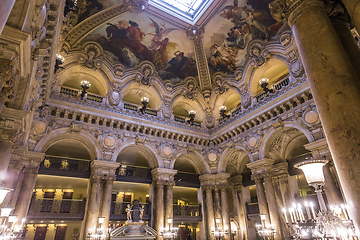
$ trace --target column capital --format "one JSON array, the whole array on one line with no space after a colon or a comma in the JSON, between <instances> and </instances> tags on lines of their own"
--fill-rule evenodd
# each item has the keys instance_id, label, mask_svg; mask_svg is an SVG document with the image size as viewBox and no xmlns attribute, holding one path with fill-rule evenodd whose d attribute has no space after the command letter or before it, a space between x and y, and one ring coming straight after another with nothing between
<instances>
[{"instance_id":1,"label":"column capital","mask_svg":"<svg viewBox=\"0 0 360 240\"><path fill-rule=\"evenodd\" d=\"M229 179L232 183L233 185L233 187L236 191L241 192L242 190L243 184L242 186L243 177L240 173L239 175L234 176Z\"/></svg>"},{"instance_id":2,"label":"column capital","mask_svg":"<svg viewBox=\"0 0 360 240\"><path fill-rule=\"evenodd\" d=\"M0 139L3 140L7 140L13 142L15 141L15 138L19 131L22 129L23 121L27 113L27 112L10 108L3 108L0 115Z\"/></svg>"},{"instance_id":3,"label":"column capital","mask_svg":"<svg viewBox=\"0 0 360 240\"><path fill-rule=\"evenodd\" d=\"M177 172L177 170L164 168L156 168L151 171L151 172L154 184L170 185L175 183L174 181L174 177Z\"/></svg>"},{"instance_id":4,"label":"column capital","mask_svg":"<svg viewBox=\"0 0 360 240\"><path fill-rule=\"evenodd\" d=\"M228 173L219 173L217 174L206 174L199 176L199 180L200 180L202 186L206 187L207 186L213 186L211 187L217 186L217 187L228 184L228 180L230 176L230 174Z\"/></svg>"},{"instance_id":5,"label":"column capital","mask_svg":"<svg viewBox=\"0 0 360 240\"><path fill-rule=\"evenodd\" d=\"M115 180L116 175L115 174L116 169L119 167L120 163L116 162L107 161L99 160L93 160L90 165L91 169L91 174L92 178L97 178L107 180Z\"/></svg>"},{"instance_id":6,"label":"column capital","mask_svg":"<svg viewBox=\"0 0 360 240\"><path fill-rule=\"evenodd\" d=\"M322 1L318 0L275 0L271 2L270 2L269 6L271 14L272 14L273 18L279 21L287 21L292 26L297 19L304 11L308 11L310 8L315 6L324 8L324 4Z\"/></svg>"},{"instance_id":7,"label":"column capital","mask_svg":"<svg viewBox=\"0 0 360 240\"><path fill-rule=\"evenodd\" d=\"M304 145L305 149L309 150L313 156L315 158L319 158L325 156L331 155L328 144L326 138L324 138Z\"/></svg>"},{"instance_id":8,"label":"column capital","mask_svg":"<svg viewBox=\"0 0 360 240\"><path fill-rule=\"evenodd\" d=\"M247 164L247 167L251 169L252 171L252 179L255 180L257 179L255 178L262 178L266 176L270 176L272 173L272 168L275 161L276 160L272 159L264 158L265 159L258 160Z\"/></svg>"},{"instance_id":9,"label":"column capital","mask_svg":"<svg viewBox=\"0 0 360 240\"><path fill-rule=\"evenodd\" d=\"M284 161L285 162L281 162L273 165L272 168L272 172L273 176L277 176L286 175L288 174L288 162Z\"/></svg>"}]
</instances>

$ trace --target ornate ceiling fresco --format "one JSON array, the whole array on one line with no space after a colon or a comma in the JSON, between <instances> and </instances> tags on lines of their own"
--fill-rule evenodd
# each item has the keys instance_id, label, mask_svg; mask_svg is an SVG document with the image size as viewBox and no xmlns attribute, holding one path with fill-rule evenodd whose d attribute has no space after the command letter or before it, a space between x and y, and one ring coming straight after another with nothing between
<instances>
[{"instance_id":1,"label":"ornate ceiling fresco","mask_svg":"<svg viewBox=\"0 0 360 240\"><path fill-rule=\"evenodd\" d=\"M75 41L76 45L83 45L90 41L97 42L105 51L109 59L120 62L127 69L138 66L140 62L145 60L151 62L162 80L170 80L173 84L177 84L188 77L193 77L199 81L199 86L208 78L219 72L232 78L239 74L235 72L244 66L247 57L261 57L261 47L252 47L249 52L247 47L251 41L258 39L264 45L263 41L268 42L276 39L277 33L284 29L282 22L278 22L272 18L266 2L257 0L237 0L217 1L221 4L214 4L204 12L207 1L185 3L193 14L203 11L203 15L198 17L202 19L193 25L185 24L182 18L177 15L180 10L173 10L178 2L169 8L166 13L176 17L165 19L163 10L148 10L145 6L149 8L158 5L161 9L165 6L169 7L167 2L157 1L156 3L138 2L137 4L144 4L144 11L139 11L127 0L77 0L76 5L76 16L68 18L72 25L78 25L85 21L98 23L81 37L81 41ZM102 18L110 19L99 24L99 20L95 20L94 15L98 15L101 20L100 12L106 12ZM201 56L205 52L206 63L202 63ZM211 84L203 84L208 90ZM191 9L191 6L196 6L200 9ZM199 44L199 39L202 46L195 49Z\"/></svg>"}]
</instances>

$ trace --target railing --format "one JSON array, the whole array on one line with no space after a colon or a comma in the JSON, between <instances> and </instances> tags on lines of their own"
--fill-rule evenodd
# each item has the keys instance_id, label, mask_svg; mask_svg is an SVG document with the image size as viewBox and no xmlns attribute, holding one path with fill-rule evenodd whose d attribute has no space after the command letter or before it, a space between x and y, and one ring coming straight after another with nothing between
<instances>
[{"instance_id":1,"label":"railing","mask_svg":"<svg viewBox=\"0 0 360 240\"><path fill-rule=\"evenodd\" d=\"M62 86L60 89L60 93L63 94L65 94L74 97L79 97L81 91L80 90L67 87ZM95 94L89 93L87 93L87 99L91 101L102 103L104 98L103 96Z\"/></svg>"},{"instance_id":2,"label":"railing","mask_svg":"<svg viewBox=\"0 0 360 240\"><path fill-rule=\"evenodd\" d=\"M90 174L90 161L88 160L83 160L77 159L77 160L70 158L65 158L46 155L40 166L39 173L40 174L56 175L72 177L89 178Z\"/></svg>"},{"instance_id":3,"label":"railing","mask_svg":"<svg viewBox=\"0 0 360 240\"><path fill-rule=\"evenodd\" d=\"M286 86L288 86L290 81L288 77L283 80L269 87L270 88L274 90L275 91L277 91L281 89ZM262 93L256 96L257 101L260 101L264 99L267 95L265 92Z\"/></svg>"},{"instance_id":4,"label":"railing","mask_svg":"<svg viewBox=\"0 0 360 240\"><path fill-rule=\"evenodd\" d=\"M185 117L175 116L174 115L174 120L177 122L186 123L186 119ZM192 125L194 126L201 127L201 122L197 121L193 121Z\"/></svg>"},{"instance_id":5,"label":"railing","mask_svg":"<svg viewBox=\"0 0 360 240\"><path fill-rule=\"evenodd\" d=\"M151 175L151 171L149 168L145 168L132 166L124 165L120 165L120 167L116 169L116 180L119 181L133 182L146 183L151 183L152 179Z\"/></svg>"},{"instance_id":6,"label":"railing","mask_svg":"<svg viewBox=\"0 0 360 240\"><path fill-rule=\"evenodd\" d=\"M53 219L61 219L68 218L75 219L79 220L83 218L85 210L86 200L79 200L71 199L73 200L55 199L43 199L32 199L29 210L28 218L33 219L44 219L48 218Z\"/></svg>"},{"instance_id":7,"label":"railing","mask_svg":"<svg viewBox=\"0 0 360 240\"><path fill-rule=\"evenodd\" d=\"M202 219L201 209L201 205L175 205L174 203L173 208L173 212L174 220L181 221L201 221Z\"/></svg>"},{"instance_id":8,"label":"railing","mask_svg":"<svg viewBox=\"0 0 360 240\"><path fill-rule=\"evenodd\" d=\"M145 112L145 114L154 115L152 116L157 116L157 111L150 109L146 109Z\"/></svg>"},{"instance_id":9,"label":"railing","mask_svg":"<svg viewBox=\"0 0 360 240\"><path fill-rule=\"evenodd\" d=\"M174 120L178 122L185 123L185 118L183 117L178 116L174 116Z\"/></svg>"},{"instance_id":10,"label":"railing","mask_svg":"<svg viewBox=\"0 0 360 240\"><path fill-rule=\"evenodd\" d=\"M101 103L103 102L103 97L98 95L90 94L88 92L87 97L87 99L91 101L93 101Z\"/></svg>"},{"instance_id":11,"label":"railing","mask_svg":"<svg viewBox=\"0 0 360 240\"><path fill-rule=\"evenodd\" d=\"M193 174L189 173L178 172L174 177L176 187L177 186L183 186L190 187L199 188L200 186L199 176L197 174Z\"/></svg>"},{"instance_id":12,"label":"railing","mask_svg":"<svg viewBox=\"0 0 360 240\"><path fill-rule=\"evenodd\" d=\"M254 203L248 204L247 203L245 204L246 208L246 214L249 215L260 214L259 207L258 203Z\"/></svg>"},{"instance_id":13,"label":"railing","mask_svg":"<svg viewBox=\"0 0 360 240\"><path fill-rule=\"evenodd\" d=\"M111 208L110 219L111 220L115 221L127 220L127 214L125 210L126 209L128 204L132 205L132 203L128 202L112 202ZM151 218L151 204L149 203L140 203L140 207L142 205L144 205L144 214L142 219L145 221L149 221Z\"/></svg>"},{"instance_id":14,"label":"railing","mask_svg":"<svg viewBox=\"0 0 360 240\"><path fill-rule=\"evenodd\" d=\"M137 105L133 105L128 103L124 103L124 109L127 109L133 111L137 111L138 110L138 106Z\"/></svg>"}]
</instances>

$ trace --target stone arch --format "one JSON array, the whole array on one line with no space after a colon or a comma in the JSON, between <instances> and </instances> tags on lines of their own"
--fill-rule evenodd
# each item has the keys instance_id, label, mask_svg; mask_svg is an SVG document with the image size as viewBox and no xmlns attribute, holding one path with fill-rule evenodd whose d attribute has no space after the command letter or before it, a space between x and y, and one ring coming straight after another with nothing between
<instances>
[{"instance_id":1,"label":"stone arch","mask_svg":"<svg viewBox=\"0 0 360 240\"><path fill-rule=\"evenodd\" d=\"M61 141L65 141L71 139L79 142L82 146L86 148L90 154L91 160L97 159L98 160L102 160L102 154L101 147L97 140L89 133L85 131L81 130L78 132L72 132L67 128L58 129L53 131L40 140L36 145L34 149L35 152L44 152L50 147L56 143Z\"/></svg>"},{"instance_id":2,"label":"stone arch","mask_svg":"<svg viewBox=\"0 0 360 240\"><path fill-rule=\"evenodd\" d=\"M276 139L276 135L288 130L295 129L305 136L307 139L309 143L314 142L314 138L309 130L305 129L304 127L297 123L293 122L283 122L281 128L277 128L271 127L268 132L264 135L263 140L259 148L259 158L262 159L266 157L268 157L269 142ZM283 158L284 156L279 155L279 157Z\"/></svg>"},{"instance_id":3,"label":"stone arch","mask_svg":"<svg viewBox=\"0 0 360 240\"><path fill-rule=\"evenodd\" d=\"M86 80L90 82L91 86L88 92L93 93L104 96L108 95L107 94L108 88L108 84L107 76L97 69L90 69L82 65L76 61L77 62L71 62L65 65L65 69L62 71L60 73L57 77L59 80L58 84L61 86L65 85L69 87L74 88L81 90L80 83L82 80ZM72 60L74 59L70 59L70 61Z\"/></svg>"},{"instance_id":4,"label":"stone arch","mask_svg":"<svg viewBox=\"0 0 360 240\"><path fill-rule=\"evenodd\" d=\"M189 153L185 150L181 150L183 151L180 151L176 154L171 162L170 167L172 170L174 167L175 163L177 159L182 158L183 158L189 161L192 165L197 173L200 175L204 174L208 174L211 173L211 170L209 166L206 162L206 161L202 155L195 151L191 153Z\"/></svg>"},{"instance_id":5,"label":"stone arch","mask_svg":"<svg viewBox=\"0 0 360 240\"><path fill-rule=\"evenodd\" d=\"M272 57L263 64L261 66L254 68L249 77L248 81L248 85L251 96L255 97L257 95L257 91L259 87L259 82L258 84L259 79L265 76L265 75L274 76L273 79L270 77L268 77L270 80L269 86L270 85L272 84L272 80L275 81L281 77L280 75L283 75L283 71L287 70L287 75L290 72L289 67L286 62L282 59L277 57L277 58ZM279 71L279 75L274 74L277 71ZM273 73L268 73L271 69Z\"/></svg>"},{"instance_id":6,"label":"stone arch","mask_svg":"<svg viewBox=\"0 0 360 240\"><path fill-rule=\"evenodd\" d=\"M158 90L157 84L153 84L149 86L146 86L142 84L134 79L133 79L124 83L122 87L121 94L123 98L122 100L124 101L124 97L131 95L135 95L139 96L138 102L131 102L133 103L137 103L141 106L141 97L148 97L150 101L149 102L150 105L152 109L158 110L161 108L162 102L162 92Z\"/></svg>"},{"instance_id":7,"label":"stone arch","mask_svg":"<svg viewBox=\"0 0 360 240\"><path fill-rule=\"evenodd\" d=\"M149 166L151 169L164 167L163 166L163 161L162 163L161 158L158 154L156 149L153 145L146 143L138 143L137 144L135 140L130 140L120 144L120 146L114 150L114 153L112 159L113 162L116 162L118 155L125 151L131 151L136 152L142 155L148 162Z\"/></svg>"},{"instance_id":8,"label":"stone arch","mask_svg":"<svg viewBox=\"0 0 360 240\"><path fill-rule=\"evenodd\" d=\"M227 147L222 154L219 162L218 169L218 173L225 173L227 165L230 159L229 158L231 155L237 151L243 151L249 158L251 163L252 161L253 163L253 158L252 156L244 147L240 146L234 146L233 148ZM240 160L243 161L244 161L245 157ZM240 164L242 164L241 162Z\"/></svg>"}]
</instances>

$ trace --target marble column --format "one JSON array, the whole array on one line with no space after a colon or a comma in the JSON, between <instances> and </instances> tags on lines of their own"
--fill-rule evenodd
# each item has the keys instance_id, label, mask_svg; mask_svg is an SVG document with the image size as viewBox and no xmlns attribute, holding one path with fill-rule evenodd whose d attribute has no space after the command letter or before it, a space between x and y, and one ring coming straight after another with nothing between
<instances>
[{"instance_id":1,"label":"marble column","mask_svg":"<svg viewBox=\"0 0 360 240\"><path fill-rule=\"evenodd\" d=\"M336 205L338 206L342 204L343 202L343 200L341 196L340 190L337 186L334 179L333 175L330 170L331 163L330 162L323 167L323 171L324 175L325 183L324 187L326 195L329 205Z\"/></svg>"},{"instance_id":2,"label":"marble column","mask_svg":"<svg viewBox=\"0 0 360 240\"><path fill-rule=\"evenodd\" d=\"M1 5L0 12L0 36L5 25L13 7L15 2L15 0L0 0L0 7Z\"/></svg>"},{"instance_id":3,"label":"marble column","mask_svg":"<svg viewBox=\"0 0 360 240\"><path fill-rule=\"evenodd\" d=\"M355 71L357 75L358 79L360 79L360 49L357 44L354 37L353 36L350 29L350 25L347 21L346 17L342 14L331 18L331 21L339 39Z\"/></svg>"},{"instance_id":4,"label":"marble column","mask_svg":"<svg viewBox=\"0 0 360 240\"><path fill-rule=\"evenodd\" d=\"M229 234L225 235L225 239L229 239L230 237L230 220L228 203L228 199L227 195L226 186L222 186L220 187L221 201L221 208L223 224L223 229L228 231L228 233Z\"/></svg>"},{"instance_id":5,"label":"marble column","mask_svg":"<svg viewBox=\"0 0 360 240\"><path fill-rule=\"evenodd\" d=\"M273 188L272 179L270 175L264 177L264 180L266 195L268 203L269 211L271 222L271 224L275 226L276 232L274 238L275 240L279 240L283 239L281 226L280 215L280 210L277 203L275 195L274 186Z\"/></svg>"},{"instance_id":6,"label":"marble column","mask_svg":"<svg viewBox=\"0 0 360 240\"><path fill-rule=\"evenodd\" d=\"M210 186L206 186L205 188L206 196L206 201L207 219L207 226L208 230L207 231L208 235L208 239L211 239L211 234L212 228L213 230L215 226L213 202L213 196L212 189Z\"/></svg>"},{"instance_id":7,"label":"marble column","mask_svg":"<svg viewBox=\"0 0 360 240\"><path fill-rule=\"evenodd\" d=\"M17 224L20 224L22 219L26 217L29 210L29 207L32 199L34 187L35 187L37 176L39 167L33 166L29 167L25 167L24 170L24 179L22 183L16 203L14 211L14 215L17 215Z\"/></svg>"},{"instance_id":8,"label":"marble column","mask_svg":"<svg viewBox=\"0 0 360 240\"><path fill-rule=\"evenodd\" d=\"M289 182L289 176L286 174L282 174L284 175L278 176L279 185L282 196L284 207L289 207L294 201L294 197L291 192Z\"/></svg>"},{"instance_id":9,"label":"marble column","mask_svg":"<svg viewBox=\"0 0 360 240\"><path fill-rule=\"evenodd\" d=\"M154 186L155 186L155 213L154 220L155 230L159 233L161 232L161 230L164 226L164 184L160 182L156 182ZM160 240L161 239L159 235L159 234L158 234L156 239Z\"/></svg>"},{"instance_id":10,"label":"marble column","mask_svg":"<svg viewBox=\"0 0 360 240\"><path fill-rule=\"evenodd\" d=\"M350 217L352 218L357 229L359 229L360 223L360 166L359 162L360 156L360 137L360 128L359 124L360 118L360 82L341 44L325 10L323 2L318 0L304 0L297 3L289 0L286 4L293 6L290 12L284 14L284 8L279 7L279 1L270 3L270 8L275 18L279 18L279 16L289 16L288 22L292 29L299 51L313 96L315 101L330 150L332 154L346 200L349 206ZM350 5L359 1L348 0L343 2L353 18L356 26L359 26L360 16L358 12L360 5Z\"/></svg>"},{"instance_id":11,"label":"marble column","mask_svg":"<svg viewBox=\"0 0 360 240\"><path fill-rule=\"evenodd\" d=\"M257 195L258 203L260 214L265 214L266 216L266 223L269 224L270 224L270 220L269 215L268 208L265 195L264 187L263 183L263 179L259 177L255 177L254 180L255 180L256 190Z\"/></svg>"},{"instance_id":12,"label":"marble column","mask_svg":"<svg viewBox=\"0 0 360 240\"><path fill-rule=\"evenodd\" d=\"M242 188L243 190L242 179L243 179L242 175L238 175L231 177L230 180L233 184L230 188L233 194L234 204L237 217L237 221L239 225L239 229L238 230L236 239L241 240L247 239L246 215L245 211L243 198L242 195Z\"/></svg>"},{"instance_id":13,"label":"marble column","mask_svg":"<svg viewBox=\"0 0 360 240\"><path fill-rule=\"evenodd\" d=\"M245 206L242 196L242 190L238 189L236 192L237 194L236 198L238 199L239 209L238 213L239 213L240 230L239 235L240 236L239 239L243 240L248 238L247 235L247 227L246 221L247 221L246 217Z\"/></svg>"},{"instance_id":14,"label":"marble column","mask_svg":"<svg viewBox=\"0 0 360 240\"><path fill-rule=\"evenodd\" d=\"M98 225L98 220L100 207L101 195L101 180L100 176L96 175L92 175L90 179L90 194L87 203L85 221L85 233L84 238L86 238L87 237L89 233L94 234L96 229Z\"/></svg>"},{"instance_id":15,"label":"marble column","mask_svg":"<svg viewBox=\"0 0 360 240\"><path fill-rule=\"evenodd\" d=\"M14 144L13 141L9 140L2 140L4 139L0 140L0 160L1 158L0 165L0 186L1 184L1 183L4 179L6 175L6 171L7 171L11 156L11 152L13 144Z\"/></svg>"},{"instance_id":16,"label":"marble column","mask_svg":"<svg viewBox=\"0 0 360 240\"><path fill-rule=\"evenodd\" d=\"M220 223L215 225L215 227L219 227L223 228L223 220L221 214L222 216L221 209L221 201L220 197L219 188L218 186L215 186L214 193L214 208L215 206L214 212L215 220L218 219L220 219Z\"/></svg>"},{"instance_id":17,"label":"marble column","mask_svg":"<svg viewBox=\"0 0 360 240\"><path fill-rule=\"evenodd\" d=\"M165 185L165 191L166 195L165 200L165 222L169 218L173 219L173 185L175 184L172 184L168 183L170 184ZM171 225L172 228L173 224L173 222ZM166 223L167 225L167 222Z\"/></svg>"},{"instance_id":18,"label":"marble column","mask_svg":"<svg viewBox=\"0 0 360 240\"><path fill-rule=\"evenodd\" d=\"M115 179L114 177L109 177L104 179L103 191L103 195L101 209L101 215L98 217L104 217L104 222L102 226L103 232L105 233L109 225L109 221L111 208L112 200L112 193L113 183Z\"/></svg>"},{"instance_id":19,"label":"marble column","mask_svg":"<svg viewBox=\"0 0 360 240\"><path fill-rule=\"evenodd\" d=\"M22 174L22 173L24 166L19 162L21 161L10 161L8 171L7 169L6 177L4 181L4 186L14 190L10 192L6 195L6 196L2 204L2 206L10 206L15 207L16 201L13 199L17 199L23 179L24 174Z\"/></svg>"}]
</instances>

